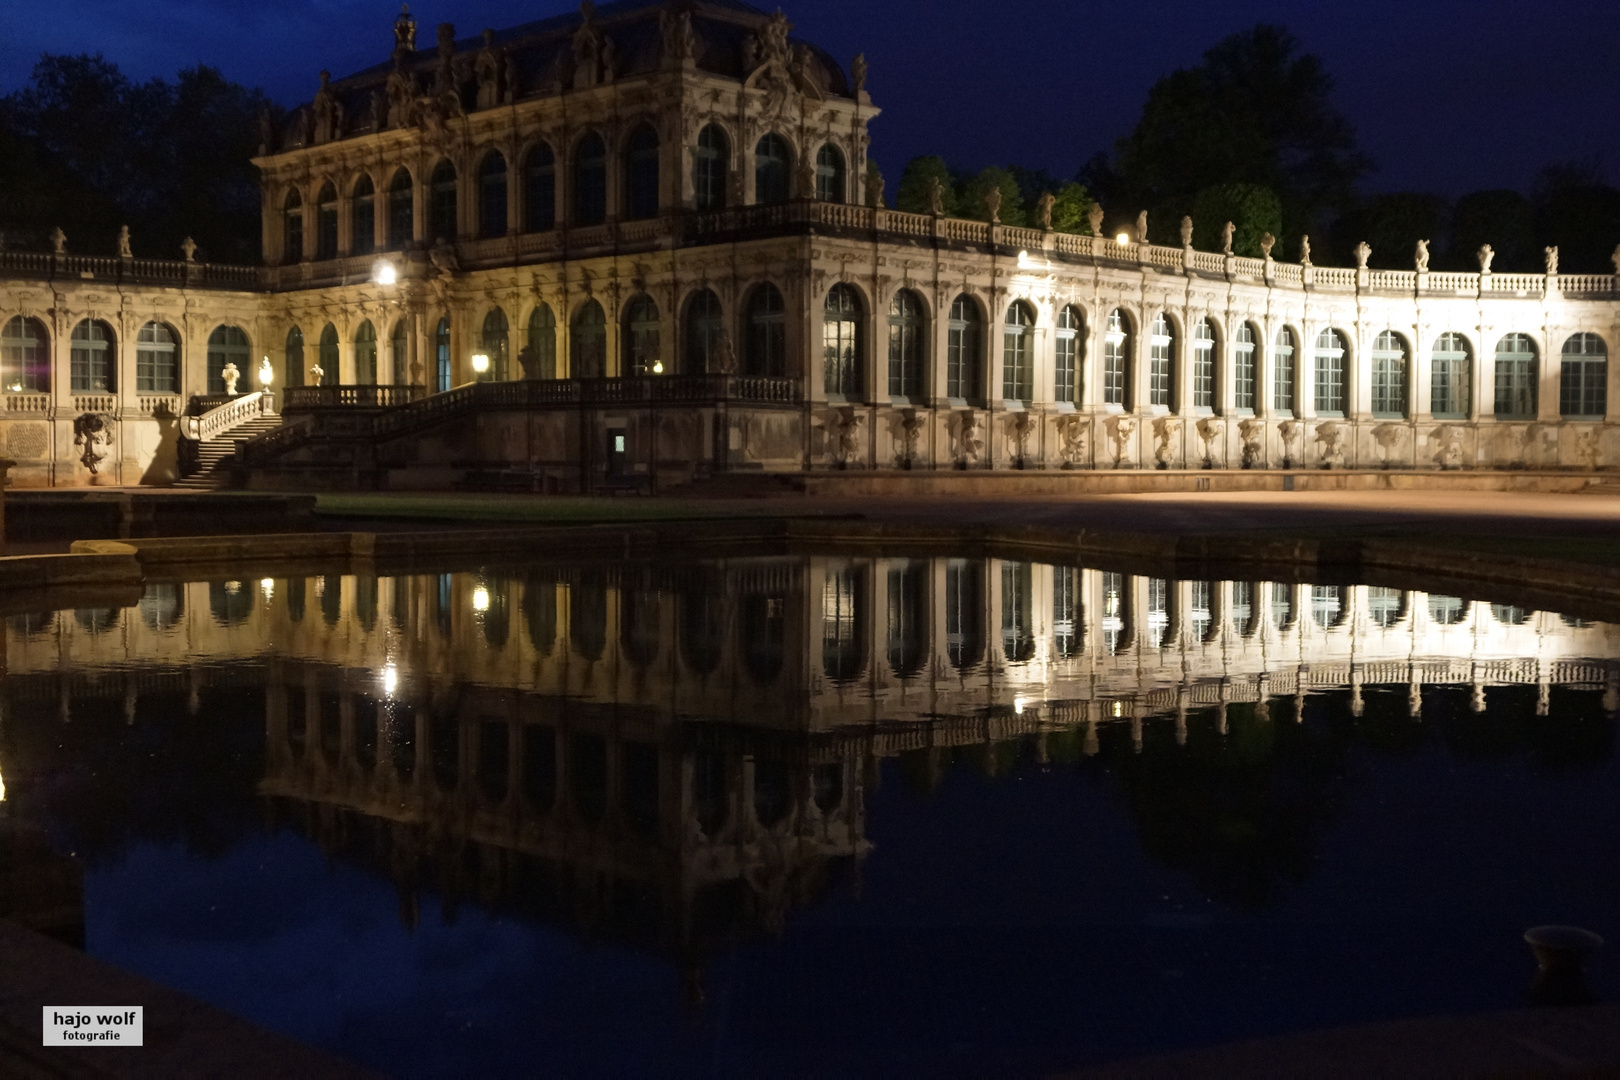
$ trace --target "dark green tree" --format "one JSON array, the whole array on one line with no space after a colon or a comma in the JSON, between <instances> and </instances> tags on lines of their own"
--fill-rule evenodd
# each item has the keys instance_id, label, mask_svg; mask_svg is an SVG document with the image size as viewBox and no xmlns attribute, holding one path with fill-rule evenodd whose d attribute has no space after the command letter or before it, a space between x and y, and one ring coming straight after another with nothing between
<instances>
[{"instance_id":1,"label":"dark green tree","mask_svg":"<svg viewBox=\"0 0 1620 1080\"><path fill-rule=\"evenodd\" d=\"M955 185L951 172L944 159L935 154L913 158L906 166L902 174L895 201L895 209L906 212L924 214L930 213L930 189L932 181L938 180L943 187L944 213L948 216L957 216Z\"/></svg>"},{"instance_id":2,"label":"dark green tree","mask_svg":"<svg viewBox=\"0 0 1620 1080\"><path fill-rule=\"evenodd\" d=\"M1257 258L1261 256L1261 237L1269 231L1275 238L1283 232L1283 214L1281 202L1272 190L1261 185L1237 183L1211 186L1200 191L1193 202L1191 213L1194 223L1194 246L1212 252L1222 250L1222 238L1225 224L1231 221L1235 225L1233 245L1235 255ZM1293 258L1293 253L1276 252L1278 258Z\"/></svg>"},{"instance_id":3,"label":"dark green tree","mask_svg":"<svg viewBox=\"0 0 1620 1080\"><path fill-rule=\"evenodd\" d=\"M1417 240L1431 240L1431 257L1446 226L1447 204L1440 197L1425 193L1401 192L1374 196L1343 217L1338 224L1332 252L1333 260L1341 265L1353 265L1353 250L1363 240L1371 246L1372 254L1369 265L1379 269L1413 270Z\"/></svg>"},{"instance_id":4,"label":"dark green tree","mask_svg":"<svg viewBox=\"0 0 1620 1080\"><path fill-rule=\"evenodd\" d=\"M1017 180L1010 170L991 165L960 184L957 194L957 215L965 218L989 221L986 199L991 190L998 190L1002 196L999 212L1000 223L1012 226L1027 226L1030 222Z\"/></svg>"}]
</instances>

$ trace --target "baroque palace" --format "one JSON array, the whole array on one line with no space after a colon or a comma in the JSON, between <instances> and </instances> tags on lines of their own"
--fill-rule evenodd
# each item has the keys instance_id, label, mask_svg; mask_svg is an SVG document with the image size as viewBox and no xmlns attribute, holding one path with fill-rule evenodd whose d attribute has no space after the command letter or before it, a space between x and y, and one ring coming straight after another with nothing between
<instances>
[{"instance_id":1,"label":"baroque palace","mask_svg":"<svg viewBox=\"0 0 1620 1080\"><path fill-rule=\"evenodd\" d=\"M728 473L825 474L903 470L1611 469L1620 462L1608 353L1620 345L1620 252L1615 275L1562 275L1552 248L1543 274L1493 273L1487 247L1478 273L1430 273L1424 244L1407 271L1342 268L1234 256L1182 248L1139 243L1142 223L1107 236L1099 210L1086 236L891 211L868 155L872 105L860 56L850 68L791 36L787 20L733 0L585 4L579 12L459 41L448 24L423 48L408 13L397 20L389 60L336 81L323 72L313 102L262 132L264 268L135 258L126 237L116 258L55 253L0 253L0 445L18 485L197 484L399 488L491 483L541 491L651 490Z\"/></svg>"}]
</instances>

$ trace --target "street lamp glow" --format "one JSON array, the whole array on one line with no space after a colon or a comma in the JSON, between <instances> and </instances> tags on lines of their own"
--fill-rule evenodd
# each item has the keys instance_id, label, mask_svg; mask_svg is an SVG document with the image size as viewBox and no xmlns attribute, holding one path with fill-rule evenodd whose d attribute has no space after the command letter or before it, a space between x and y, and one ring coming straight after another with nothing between
<instances>
[{"instance_id":1,"label":"street lamp glow","mask_svg":"<svg viewBox=\"0 0 1620 1080\"><path fill-rule=\"evenodd\" d=\"M490 605L490 597L487 588L481 586L474 590L472 598L473 608L478 612L487 612Z\"/></svg>"},{"instance_id":2,"label":"street lamp glow","mask_svg":"<svg viewBox=\"0 0 1620 1080\"><path fill-rule=\"evenodd\" d=\"M373 282L380 285L394 285L397 280L397 272L393 264L387 260L379 260L374 264L373 275Z\"/></svg>"},{"instance_id":3,"label":"street lamp glow","mask_svg":"<svg viewBox=\"0 0 1620 1080\"><path fill-rule=\"evenodd\" d=\"M654 361L652 368L652 372L655 374L662 374L664 370L664 367L661 360Z\"/></svg>"},{"instance_id":4,"label":"street lamp glow","mask_svg":"<svg viewBox=\"0 0 1620 1080\"><path fill-rule=\"evenodd\" d=\"M1129 233L1122 231L1117 234L1116 239L1117 244L1122 247L1129 245Z\"/></svg>"},{"instance_id":5,"label":"street lamp glow","mask_svg":"<svg viewBox=\"0 0 1620 1080\"><path fill-rule=\"evenodd\" d=\"M273 381L274 375L270 360L268 356L263 356L257 375L259 382L264 389L268 390Z\"/></svg>"},{"instance_id":6,"label":"street lamp glow","mask_svg":"<svg viewBox=\"0 0 1620 1080\"><path fill-rule=\"evenodd\" d=\"M265 578L260 581L260 589L266 601L272 600L274 593L274 581L270 578Z\"/></svg>"},{"instance_id":7,"label":"street lamp glow","mask_svg":"<svg viewBox=\"0 0 1620 1080\"><path fill-rule=\"evenodd\" d=\"M489 367L489 357L483 353L476 353L471 356L471 365L475 373L482 375L488 371Z\"/></svg>"}]
</instances>

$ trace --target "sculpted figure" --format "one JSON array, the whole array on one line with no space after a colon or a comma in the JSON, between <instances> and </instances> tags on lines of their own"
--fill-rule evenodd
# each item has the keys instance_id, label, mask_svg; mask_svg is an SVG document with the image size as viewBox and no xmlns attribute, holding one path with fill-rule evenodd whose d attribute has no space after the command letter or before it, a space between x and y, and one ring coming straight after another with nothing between
<instances>
[{"instance_id":1,"label":"sculpted figure","mask_svg":"<svg viewBox=\"0 0 1620 1080\"><path fill-rule=\"evenodd\" d=\"M1611 261L1615 268L1616 275L1620 277L1620 245L1617 245L1614 251L1611 255Z\"/></svg>"},{"instance_id":2,"label":"sculpted figure","mask_svg":"<svg viewBox=\"0 0 1620 1080\"><path fill-rule=\"evenodd\" d=\"M1052 228L1052 217L1056 199L1054 194L1049 191L1042 194L1037 204L1037 215L1039 228L1049 232Z\"/></svg>"},{"instance_id":3,"label":"sculpted figure","mask_svg":"<svg viewBox=\"0 0 1620 1080\"><path fill-rule=\"evenodd\" d=\"M882 208L886 205L884 199L884 178L874 163L869 162L867 177L867 195L868 205L874 208Z\"/></svg>"},{"instance_id":4,"label":"sculpted figure","mask_svg":"<svg viewBox=\"0 0 1620 1080\"><path fill-rule=\"evenodd\" d=\"M917 458L919 439L927 419L914 408L908 408L900 411L897 417L898 438L897 457L897 465L901 468L910 469Z\"/></svg>"},{"instance_id":5,"label":"sculpted figure","mask_svg":"<svg viewBox=\"0 0 1620 1080\"><path fill-rule=\"evenodd\" d=\"M1550 275L1554 275L1558 273L1559 261L1559 254L1557 245L1544 248L1546 264L1546 273Z\"/></svg>"},{"instance_id":6,"label":"sculpted figure","mask_svg":"<svg viewBox=\"0 0 1620 1080\"><path fill-rule=\"evenodd\" d=\"M999 187L992 187L984 197L984 205L991 223L1000 223L999 212L1003 198Z\"/></svg>"},{"instance_id":7,"label":"sculpted figure","mask_svg":"<svg viewBox=\"0 0 1620 1080\"><path fill-rule=\"evenodd\" d=\"M1431 443L1435 448L1434 461L1443 469L1458 469L1463 465L1462 429L1449 425L1439 425L1431 435Z\"/></svg>"},{"instance_id":8,"label":"sculpted figure","mask_svg":"<svg viewBox=\"0 0 1620 1080\"><path fill-rule=\"evenodd\" d=\"M1059 452L1063 459L1063 468L1068 469L1080 466L1084 459L1089 428L1088 420L1074 413L1058 417L1057 427L1060 443Z\"/></svg>"},{"instance_id":9,"label":"sculpted figure","mask_svg":"<svg viewBox=\"0 0 1620 1080\"><path fill-rule=\"evenodd\" d=\"M119 256L122 258L133 258L132 253L130 233L128 225L121 226L118 238L118 244Z\"/></svg>"},{"instance_id":10,"label":"sculpted figure","mask_svg":"<svg viewBox=\"0 0 1620 1080\"><path fill-rule=\"evenodd\" d=\"M1193 235L1193 221L1190 215L1184 215L1180 224L1180 236L1183 247L1191 247Z\"/></svg>"},{"instance_id":11,"label":"sculpted figure","mask_svg":"<svg viewBox=\"0 0 1620 1080\"><path fill-rule=\"evenodd\" d=\"M977 463L981 443L978 434L978 420L973 410L965 410L953 414L949 424L952 441L952 456L957 468L966 468Z\"/></svg>"},{"instance_id":12,"label":"sculpted figure","mask_svg":"<svg viewBox=\"0 0 1620 1080\"><path fill-rule=\"evenodd\" d=\"M1139 213L1136 223L1136 239L1138 243L1144 244L1148 243L1148 215L1146 209Z\"/></svg>"},{"instance_id":13,"label":"sculpted figure","mask_svg":"<svg viewBox=\"0 0 1620 1080\"><path fill-rule=\"evenodd\" d=\"M315 386L323 385L324 375L324 368L318 363L311 365L309 370L310 376L310 385Z\"/></svg>"},{"instance_id":14,"label":"sculpted figure","mask_svg":"<svg viewBox=\"0 0 1620 1080\"><path fill-rule=\"evenodd\" d=\"M1242 468L1250 469L1261 463L1263 456L1263 443L1265 428L1264 421L1257 418L1250 418L1239 422L1239 434L1242 441Z\"/></svg>"},{"instance_id":15,"label":"sculpted figure","mask_svg":"<svg viewBox=\"0 0 1620 1080\"><path fill-rule=\"evenodd\" d=\"M1223 228L1222 233L1222 250L1224 255L1229 256L1233 255L1233 244L1235 232L1235 225L1232 221L1228 221Z\"/></svg>"},{"instance_id":16,"label":"sculpted figure","mask_svg":"<svg viewBox=\"0 0 1620 1080\"><path fill-rule=\"evenodd\" d=\"M1477 251L1477 256L1482 273L1487 274L1492 273L1491 268L1495 253L1490 244L1485 244Z\"/></svg>"},{"instance_id":17,"label":"sculpted figure","mask_svg":"<svg viewBox=\"0 0 1620 1080\"><path fill-rule=\"evenodd\" d=\"M481 110L494 107L501 102L500 82L503 66L501 56L494 50L494 30L486 28L482 34L483 46L476 58L474 66L477 83L477 108Z\"/></svg>"},{"instance_id":18,"label":"sculpted figure","mask_svg":"<svg viewBox=\"0 0 1620 1080\"><path fill-rule=\"evenodd\" d=\"M1277 429L1282 446L1284 459L1283 464L1284 468L1292 467L1298 452L1297 448L1301 432L1301 422L1297 420L1288 420L1279 424Z\"/></svg>"},{"instance_id":19,"label":"sculpted figure","mask_svg":"<svg viewBox=\"0 0 1620 1080\"><path fill-rule=\"evenodd\" d=\"M852 80L854 93L857 100L864 91L868 73L868 63L863 53L856 55L852 63Z\"/></svg>"},{"instance_id":20,"label":"sculpted figure","mask_svg":"<svg viewBox=\"0 0 1620 1080\"><path fill-rule=\"evenodd\" d=\"M1031 414L1025 410L1012 415L1008 423L1008 434L1009 448L1016 467L1023 468L1028 455L1028 442L1034 426Z\"/></svg>"},{"instance_id":21,"label":"sculpted figure","mask_svg":"<svg viewBox=\"0 0 1620 1080\"><path fill-rule=\"evenodd\" d=\"M227 395L233 396L237 393L236 389L240 376L240 370L231 362L227 362L221 370L221 378L225 386Z\"/></svg>"},{"instance_id":22,"label":"sculpted figure","mask_svg":"<svg viewBox=\"0 0 1620 1080\"><path fill-rule=\"evenodd\" d=\"M324 70L319 73L320 85L314 98L312 111L314 116L313 139L314 144L321 144L332 140L337 137L336 123L338 104L334 93L330 87L330 72Z\"/></svg>"},{"instance_id":23,"label":"sculpted figure","mask_svg":"<svg viewBox=\"0 0 1620 1080\"><path fill-rule=\"evenodd\" d=\"M1156 443L1154 458L1157 469L1167 469L1174 463L1175 453L1174 441L1181 429L1181 421L1174 417L1161 417L1154 421L1154 432Z\"/></svg>"},{"instance_id":24,"label":"sculpted figure","mask_svg":"<svg viewBox=\"0 0 1620 1080\"><path fill-rule=\"evenodd\" d=\"M1260 246L1262 253L1262 257L1267 260L1271 260L1271 254L1276 242L1275 237L1269 232L1264 232L1260 240Z\"/></svg>"},{"instance_id":25,"label":"sculpted figure","mask_svg":"<svg viewBox=\"0 0 1620 1080\"><path fill-rule=\"evenodd\" d=\"M1101 236L1102 225L1105 214L1104 210L1099 204L1093 203L1088 212L1088 220L1091 236Z\"/></svg>"},{"instance_id":26,"label":"sculpted figure","mask_svg":"<svg viewBox=\"0 0 1620 1080\"><path fill-rule=\"evenodd\" d=\"M1372 432L1375 444L1382 454L1384 468L1391 468L1395 463L1393 456L1397 451L1403 439L1406 429L1404 425L1396 423L1384 423L1376 426Z\"/></svg>"},{"instance_id":27,"label":"sculpted figure","mask_svg":"<svg viewBox=\"0 0 1620 1080\"><path fill-rule=\"evenodd\" d=\"M1195 428L1203 447L1203 467L1207 469L1215 467L1215 450L1220 444L1220 437L1224 430L1224 420L1220 417L1206 417L1197 421Z\"/></svg>"},{"instance_id":28,"label":"sculpted figure","mask_svg":"<svg viewBox=\"0 0 1620 1080\"><path fill-rule=\"evenodd\" d=\"M1343 439L1344 435L1344 424L1331 421L1317 425L1315 437L1319 447L1318 455L1323 469L1330 469L1336 466L1342 467L1344 463Z\"/></svg>"},{"instance_id":29,"label":"sculpted figure","mask_svg":"<svg viewBox=\"0 0 1620 1080\"><path fill-rule=\"evenodd\" d=\"M197 249L197 245L191 237L187 235L180 246L185 260L188 263L195 261L195 253Z\"/></svg>"},{"instance_id":30,"label":"sculpted figure","mask_svg":"<svg viewBox=\"0 0 1620 1080\"><path fill-rule=\"evenodd\" d=\"M59 255L65 255L66 235L60 227L56 227L51 231L50 238L54 254Z\"/></svg>"},{"instance_id":31,"label":"sculpted figure","mask_svg":"<svg viewBox=\"0 0 1620 1080\"><path fill-rule=\"evenodd\" d=\"M103 413L83 413L74 419L74 445L83 447L80 461L92 475L97 475L100 463L106 459L110 453L112 437L111 429L112 419Z\"/></svg>"},{"instance_id":32,"label":"sculpted figure","mask_svg":"<svg viewBox=\"0 0 1620 1080\"><path fill-rule=\"evenodd\" d=\"M408 127L414 122L416 92L411 78L401 68L397 67L387 77L385 91L388 99L387 126L390 130Z\"/></svg>"},{"instance_id":33,"label":"sculpted figure","mask_svg":"<svg viewBox=\"0 0 1620 1080\"><path fill-rule=\"evenodd\" d=\"M402 4L400 14L396 20L394 26L395 45L394 52L396 56L403 53L415 51L416 24L415 20L409 13L408 4Z\"/></svg>"},{"instance_id":34,"label":"sculpted figure","mask_svg":"<svg viewBox=\"0 0 1620 1080\"><path fill-rule=\"evenodd\" d=\"M711 373L729 375L734 373L736 366L736 361L734 347L729 333L722 328L715 343L710 359Z\"/></svg>"},{"instance_id":35,"label":"sculpted figure","mask_svg":"<svg viewBox=\"0 0 1620 1080\"><path fill-rule=\"evenodd\" d=\"M1421 239L1416 242L1415 259L1415 266L1418 273L1428 273L1430 256L1428 247L1429 241L1425 239Z\"/></svg>"},{"instance_id":36,"label":"sculpted figure","mask_svg":"<svg viewBox=\"0 0 1620 1080\"><path fill-rule=\"evenodd\" d=\"M1136 418L1122 415L1110 417L1105 426L1114 445L1114 468L1122 467L1127 460L1130 442L1136 428Z\"/></svg>"},{"instance_id":37,"label":"sculpted figure","mask_svg":"<svg viewBox=\"0 0 1620 1080\"><path fill-rule=\"evenodd\" d=\"M944 183L937 177L930 177L929 196L930 213L934 216L944 216Z\"/></svg>"},{"instance_id":38,"label":"sculpted figure","mask_svg":"<svg viewBox=\"0 0 1620 1080\"><path fill-rule=\"evenodd\" d=\"M1372 249L1366 242L1362 241L1357 246L1354 252L1357 262L1357 266L1358 270L1367 270Z\"/></svg>"},{"instance_id":39,"label":"sculpted figure","mask_svg":"<svg viewBox=\"0 0 1620 1080\"><path fill-rule=\"evenodd\" d=\"M693 42L690 13L682 11L676 15L664 10L660 15L661 40L664 59L677 62L693 57Z\"/></svg>"},{"instance_id":40,"label":"sculpted figure","mask_svg":"<svg viewBox=\"0 0 1620 1080\"><path fill-rule=\"evenodd\" d=\"M1311 247L1308 235L1303 235L1301 241L1301 252L1300 259L1302 266L1311 266Z\"/></svg>"}]
</instances>

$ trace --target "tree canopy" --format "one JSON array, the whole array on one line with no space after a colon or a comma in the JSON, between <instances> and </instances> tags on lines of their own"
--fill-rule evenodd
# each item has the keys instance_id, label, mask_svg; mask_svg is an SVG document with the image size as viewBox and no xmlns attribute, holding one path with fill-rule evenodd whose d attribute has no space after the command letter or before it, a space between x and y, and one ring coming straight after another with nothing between
<instances>
[{"instance_id":1,"label":"tree canopy","mask_svg":"<svg viewBox=\"0 0 1620 1080\"><path fill-rule=\"evenodd\" d=\"M190 235L200 247L199 258L236 262L258 262L260 204L257 173L250 160L257 149L257 115L270 104L261 92L232 83L215 68L200 66L180 71L174 81L134 82L101 56L44 55L35 67L28 86L0 100L0 227L10 242L42 247L53 227L64 229L72 251L113 253L119 226L128 224L138 255L178 258L182 239Z\"/></svg>"},{"instance_id":2,"label":"tree canopy","mask_svg":"<svg viewBox=\"0 0 1620 1080\"><path fill-rule=\"evenodd\" d=\"M1052 227L1057 232L1084 233L1089 231L1088 215L1093 202L1085 187L1076 181L1055 179L1044 170L1032 170L1018 166L1004 167L990 166L973 175L953 171L942 157L928 154L911 160L903 172L896 198L896 210L927 215L932 210L930 196L934 180L941 184L941 207L943 215L974 220L989 220L986 198L993 189L1001 193L999 217L1002 224L1025 227L1039 226L1037 206L1041 197L1049 193L1054 197Z\"/></svg>"}]
</instances>

